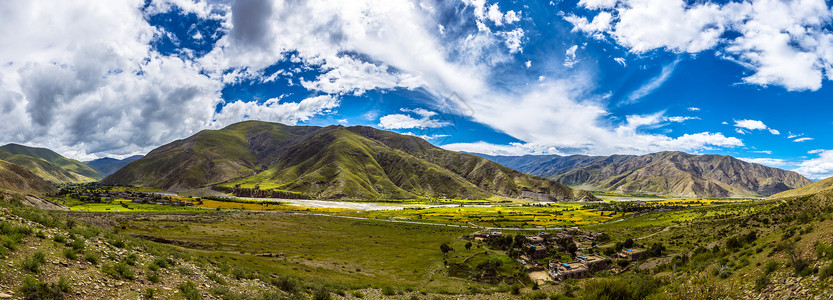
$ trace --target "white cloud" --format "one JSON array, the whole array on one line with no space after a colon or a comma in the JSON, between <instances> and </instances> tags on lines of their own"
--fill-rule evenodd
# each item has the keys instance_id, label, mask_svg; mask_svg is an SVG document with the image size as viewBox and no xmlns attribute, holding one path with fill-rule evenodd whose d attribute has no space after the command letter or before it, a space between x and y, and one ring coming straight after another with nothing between
<instances>
[{"instance_id":1,"label":"white cloud","mask_svg":"<svg viewBox=\"0 0 833 300\"><path fill-rule=\"evenodd\" d=\"M786 160L782 159L772 158L750 158L738 157L740 160L748 162L775 167L781 167L785 166L789 164Z\"/></svg>"},{"instance_id":2,"label":"white cloud","mask_svg":"<svg viewBox=\"0 0 833 300\"><path fill-rule=\"evenodd\" d=\"M566 50L565 57L563 65L568 68L572 68L578 61L576 57L576 50L578 49L578 45L574 45L572 46Z\"/></svg>"},{"instance_id":3,"label":"white cloud","mask_svg":"<svg viewBox=\"0 0 833 300\"><path fill-rule=\"evenodd\" d=\"M824 152L826 150L820 149L813 149L815 150L810 150L806 153L811 154L815 154Z\"/></svg>"},{"instance_id":4,"label":"white cloud","mask_svg":"<svg viewBox=\"0 0 833 300\"><path fill-rule=\"evenodd\" d=\"M771 150L760 150L758 151L750 151L753 153L770 154L771 156L772 152Z\"/></svg>"},{"instance_id":5,"label":"white cloud","mask_svg":"<svg viewBox=\"0 0 833 300\"><path fill-rule=\"evenodd\" d=\"M449 122L432 119L431 117L438 114L435 112L420 108L414 109L403 109L400 111L415 113L421 117L418 119L406 114L392 114L381 117L378 124L381 128L388 129L409 129L416 128L420 129L431 128L438 128L451 125Z\"/></svg>"},{"instance_id":6,"label":"white cloud","mask_svg":"<svg viewBox=\"0 0 833 300\"><path fill-rule=\"evenodd\" d=\"M532 64L531 65L531 60L530 62L529 60L525 62L525 64L526 68L530 68Z\"/></svg>"},{"instance_id":7,"label":"white cloud","mask_svg":"<svg viewBox=\"0 0 833 300\"><path fill-rule=\"evenodd\" d=\"M743 134L744 135L748 133L744 130L739 128L736 128L735 131L736 132L740 134Z\"/></svg>"},{"instance_id":8,"label":"white cloud","mask_svg":"<svg viewBox=\"0 0 833 300\"><path fill-rule=\"evenodd\" d=\"M688 107L687 110L695 112L698 111L702 110L701 109L697 107Z\"/></svg>"},{"instance_id":9,"label":"white cloud","mask_svg":"<svg viewBox=\"0 0 833 300\"><path fill-rule=\"evenodd\" d=\"M663 67L659 75L651 79L645 84L636 90L632 92L623 100L621 104L630 104L634 103L638 101L642 98L652 93L652 92L660 87L669 79L676 67L680 60L677 60Z\"/></svg>"},{"instance_id":10,"label":"white cloud","mask_svg":"<svg viewBox=\"0 0 833 300\"><path fill-rule=\"evenodd\" d=\"M748 0L718 4L707 2L688 3L682 0L622 0L618 1L580 1L578 5L598 12L591 23L584 17L569 15L564 18L573 24L575 30L584 32L596 38L610 38L635 53L642 53L656 49L666 49L673 52L696 53L712 49L721 57L739 63L753 72L742 80L747 83L759 85L778 85L790 90L818 90L824 78L833 79L833 34L829 26L833 17L833 12L824 0L775 1L771 0Z\"/></svg>"},{"instance_id":11,"label":"white cloud","mask_svg":"<svg viewBox=\"0 0 833 300\"><path fill-rule=\"evenodd\" d=\"M221 112L214 117L219 124L228 124L244 120L258 120L278 122L291 125L295 125L299 122L308 120L315 115L326 114L339 105L339 100L333 96L323 95L305 99L299 102L286 102L279 98L270 99L261 104L250 102L237 101L226 104Z\"/></svg>"},{"instance_id":12,"label":"white cloud","mask_svg":"<svg viewBox=\"0 0 833 300\"><path fill-rule=\"evenodd\" d=\"M792 141L795 142L803 142L813 140L813 138L807 137L801 137L803 138L798 138Z\"/></svg>"},{"instance_id":13,"label":"white cloud","mask_svg":"<svg viewBox=\"0 0 833 300\"><path fill-rule=\"evenodd\" d=\"M328 59L320 68L327 72L322 74L313 81L309 82L301 78L301 85L310 90L316 90L332 94L345 94L362 95L366 90L381 89L391 89L400 87L412 90L425 84L419 77L404 73L398 72L391 72L388 66L384 65L378 65L358 60L345 56Z\"/></svg>"},{"instance_id":14,"label":"white cloud","mask_svg":"<svg viewBox=\"0 0 833 300\"><path fill-rule=\"evenodd\" d=\"M524 36L524 32L520 27L511 31L498 33L505 38L505 44L508 49L510 53L522 52L522 45L523 41L522 40Z\"/></svg>"},{"instance_id":15,"label":"white cloud","mask_svg":"<svg viewBox=\"0 0 833 300\"><path fill-rule=\"evenodd\" d=\"M780 135L780 131L779 131L775 129L769 128L768 130L771 134L776 135Z\"/></svg>"},{"instance_id":16,"label":"white cloud","mask_svg":"<svg viewBox=\"0 0 833 300\"><path fill-rule=\"evenodd\" d=\"M627 66L625 58L621 57L618 57L614 58L614 62L615 61L621 65L621 66L625 67Z\"/></svg>"},{"instance_id":17,"label":"white cloud","mask_svg":"<svg viewBox=\"0 0 833 300\"><path fill-rule=\"evenodd\" d=\"M729 123L725 121L721 122L722 125L728 125Z\"/></svg>"},{"instance_id":18,"label":"white cloud","mask_svg":"<svg viewBox=\"0 0 833 300\"><path fill-rule=\"evenodd\" d=\"M340 124L347 124L349 123L347 119L340 119L336 121Z\"/></svg>"},{"instance_id":19,"label":"white cloud","mask_svg":"<svg viewBox=\"0 0 833 300\"><path fill-rule=\"evenodd\" d=\"M809 178L817 180L833 176L833 150L815 150L812 154L819 154L819 157L807 160L800 163L798 168L793 170Z\"/></svg>"},{"instance_id":20,"label":"white cloud","mask_svg":"<svg viewBox=\"0 0 833 300\"><path fill-rule=\"evenodd\" d=\"M750 130L764 130L769 128L763 123L764 122L757 120L744 119L740 120L734 120L735 124L734 125L735 127L742 128Z\"/></svg>"}]
</instances>

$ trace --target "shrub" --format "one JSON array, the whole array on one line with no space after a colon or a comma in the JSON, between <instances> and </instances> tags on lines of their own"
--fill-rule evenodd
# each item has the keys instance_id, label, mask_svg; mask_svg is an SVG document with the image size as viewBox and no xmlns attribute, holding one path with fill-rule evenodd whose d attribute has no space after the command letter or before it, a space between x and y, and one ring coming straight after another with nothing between
<instances>
[{"instance_id":1,"label":"shrub","mask_svg":"<svg viewBox=\"0 0 833 300\"><path fill-rule=\"evenodd\" d=\"M396 290L393 288L389 286L384 286L382 289L383 296L384 295L389 296L396 295Z\"/></svg>"},{"instance_id":2,"label":"shrub","mask_svg":"<svg viewBox=\"0 0 833 300\"><path fill-rule=\"evenodd\" d=\"M150 281L152 283L158 283L161 281L158 273L156 272L148 272L146 276L149 282Z\"/></svg>"},{"instance_id":3,"label":"shrub","mask_svg":"<svg viewBox=\"0 0 833 300\"><path fill-rule=\"evenodd\" d=\"M52 240L55 242L62 244L66 244L66 238L62 235L57 234L55 235L54 235Z\"/></svg>"},{"instance_id":4,"label":"shrub","mask_svg":"<svg viewBox=\"0 0 833 300\"><path fill-rule=\"evenodd\" d=\"M25 270L29 271L33 273L39 273L41 265L45 262L45 254L42 252L35 252L32 257L24 259L21 263L21 267Z\"/></svg>"},{"instance_id":5,"label":"shrub","mask_svg":"<svg viewBox=\"0 0 833 300\"><path fill-rule=\"evenodd\" d=\"M359 291L353 291L352 294L353 297L358 298L364 298L365 296L364 294Z\"/></svg>"},{"instance_id":6,"label":"shrub","mask_svg":"<svg viewBox=\"0 0 833 300\"><path fill-rule=\"evenodd\" d=\"M771 261L767 262L764 268L764 274L767 275L768 275L775 271L778 267L778 263L774 261Z\"/></svg>"},{"instance_id":7,"label":"shrub","mask_svg":"<svg viewBox=\"0 0 833 300\"><path fill-rule=\"evenodd\" d=\"M325 288L321 288L316 290L313 296L313 300L328 300L332 299L330 292Z\"/></svg>"},{"instance_id":8,"label":"shrub","mask_svg":"<svg viewBox=\"0 0 833 300\"><path fill-rule=\"evenodd\" d=\"M64 249L63 253L64 257L70 260L76 260L78 252L76 250L69 248L65 249Z\"/></svg>"},{"instance_id":9,"label":"shrub","mask_svg":"<svg viewBox=\"0 0 833 300\"><path fill-rule=\"evenodd\" d=\"M135 274L133 270L128 267L123 263L118 263L116 264L106 264L101 267L102 272L111 277L116 279L120 279L135 280Z\"/></svg>"},{"instance_id":10,"label":"shrub","mask_svg":"<svg viewBox=\"0 0 833 300\"><path fill-rule=\"evenodd\" d=\"M189 300L197 300L202 298L199 290L197 289L196 284L189 280L188 280L180 284L179 285L179 290L182 292L184 297Z\"/></svg>"},{"instance_id":11,"label":"shrub","mask_svg":"<svg viewBox=\"0 0 833 300\"><path fill-rule=\"evenodd\" d=\"M97 265L99 262L99 258L96 254L92 253L87 253L84 258L86 261L94 265Z\"/></svg>"},{"instance_id":12,"label":"shrub","mask_svg":"<svg viewBox=\"0 0 833 300\"><path fill-rule=\"evenodd\" d=\"M226 281L221 277L215 273L207 273L206 276L210 279L220 284L225 285L226 283Z\"/></svg>"},{"instance_id":13,"label":"shrub","mask_svg":"<svg viewBox=\"0 0 833 300\"><path fill-rule=\"evenodd\" d=\"M160 257L156 257L158 258L155 258L152 264L161 268L167 268L171 265L173 261L168 258Z\"/></svg>"},{"instance_id":14,"label":"shrub","mask_svg":"<svg viewBox=\"0 0 833 300\"><path fill-rule=\"evenodd\" d=\"M145 299L153 299L155 295L156 290L152 288L147 288L144 293L143 296Z\"/></svg>"},{"instance_id":15,"label":"shrub","mask_svg":"<svg viewBox=\"0 0 833 300\"><path fill-rule=\"evenodd\" d=\"M138 256L134 253L130 253L124 258L124 262L129 265L133 266L136 265L138 258Z\"/></svg>"},{"instance_id":16,"label":"shrub","mask_svg":"<svg viewBox=\"0 0 833 300\"><path fill-rule=\"evenodd\" d=\"M70 287L65 278L63 278L57 283L42 283L31 277L27 277L22 280L22 285L20 289L20 293L23 299L64 299L66 295L64 295L70 291Z\"/></svg>"},{"instance_id":17,"label":"shrub","mask_svg":"<svg viewBox=\"0 0 833 300\"><path fill-rule=\"evenodd\" d=\"M272 280L273 284L283 291L289 293L298 293L301 289L300 283L297 279L290 277L282 277Z\"/></svg>"},{"instance_id":18,"label":"shrub","mask_svg":"<svg viewBox=\"0 0 833 300\"><path fill-rule=\"evenodd\" d=\"M77 238L73 240L73 241L69 246L73 249L77 251L81 251L84 250L85 246L85 242L83 239Z\"/></svg>"}]
</instances>

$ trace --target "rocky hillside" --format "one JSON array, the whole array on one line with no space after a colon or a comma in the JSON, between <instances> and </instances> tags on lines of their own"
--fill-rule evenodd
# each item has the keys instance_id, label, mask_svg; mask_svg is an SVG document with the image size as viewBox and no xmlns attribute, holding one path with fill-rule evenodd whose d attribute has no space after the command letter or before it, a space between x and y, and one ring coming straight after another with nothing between
<instances>
[{"instance_id":1,"label":"rocky hillside","mask_svg":"<svg viewBox=\"0 0 833 300\"><path fill-rule=\"evenodd\" d=\"M681 152L659 152L640 156L624 155L602 156L558 156L554 155L540 156L483 156L494 161L523 172L550 178L570 186L599 190L632 193L647 193L696 197L725 197L770 195L811 184L809 180L794 172L747 162L728 156L714 155L694 155Z\"/></svg>"},{"instance_id":2,"label":"rocky hillside","mask_svg":"<svg viewBox=\"0 0 833 300\"><path fill-rule=\"evenodd\" d=\"M360 126L344 127L287 126L282 124L254 121L248 121L231 125L221 130L204 130L186 139L176 141L158 148L103 180L105 184L159 187L172 190L190 189L214 185L219 185L228 189L266 190L297 194L312 198L331 199L394 199L439 198L481 199L497 196L543 199L568 199L574 197L571 189L552 180L524 174L474 155L443 150L419 138Z\"/></svg>"},{"instance_id":3,"label":"rocky hillside","mask_svg":"<svg viewBox=\"0 0 833 300\"><path fill-rule=\"evenodd\" d=\"M21 167L5 161L0 160L0 189L28 194L33 194L38 195L58 192L57 191L56 187L36 175Z\"/></svg>"},{"instance_id":4,"label":"rocky hillside","mask_svg":"<svg viewBox=\"0 0 833 300\"><path fill-rule=\"evenodd\" d=\"M24 146L16 144L8 144L0 148L0 159L20 166L28 170L38 176L48 181L56 183L79 183L95 181L103 177L97 170L79 161L67 158L49 149Z\"/></svg>"}]
</instances>

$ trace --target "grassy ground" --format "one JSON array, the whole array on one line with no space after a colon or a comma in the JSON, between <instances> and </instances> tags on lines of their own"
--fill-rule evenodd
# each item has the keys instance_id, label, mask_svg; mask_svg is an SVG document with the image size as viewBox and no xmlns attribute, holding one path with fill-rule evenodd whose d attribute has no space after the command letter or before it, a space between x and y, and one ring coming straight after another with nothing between
<instances>
[{"instance_id":1,"label":"grassy ground","mask_svg":"<svg viewBox=\"0 0 833 300\"><path fill-rule=\"evenodd\" d=\"M389 223L316 216L267 213L243 214L204 216L186 223L177 216L157 216L144 220L128 220L125 233L147 235L189 243L191 250L220 261L226 261L279 274L291 274L305 280L319 280L335 284L353 287L371 286L377 288L391 286L400 289L409 289L443 293L458 293L468 288L469 283L463 280L450 278L446 275L443 260L456 259L476 253L477 249L466 251L460 237L472 232L466 229ZM457 250L445 257L439 249L444 242Z\"/></svg>"}]
</instances>

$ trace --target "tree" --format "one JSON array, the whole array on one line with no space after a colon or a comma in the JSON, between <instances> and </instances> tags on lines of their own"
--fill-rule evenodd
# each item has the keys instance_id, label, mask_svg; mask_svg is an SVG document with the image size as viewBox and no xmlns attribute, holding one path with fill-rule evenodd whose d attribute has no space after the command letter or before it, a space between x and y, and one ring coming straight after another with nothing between
<instances>
[{"instance_id":1,"label":"tree","mask_svg":"<svg viewBox=\"0 0 833 300\"><path fill-rule=\"evenodd\" d=\"M472 246L472 243L471 242L467 242L465 245L466 250L470 250Z\"/></svg>"},{"instance_id":2,"label":"tree","mask_svg":"<svg viewBox=\"0 0 833 300\"><path fill-rule=\"evenodd\" d=\"M444 255L447 255L448 252L454 250L450 246L444 243L440 246L440 250L442 251Z\"/></svg>"}]
</instances>

